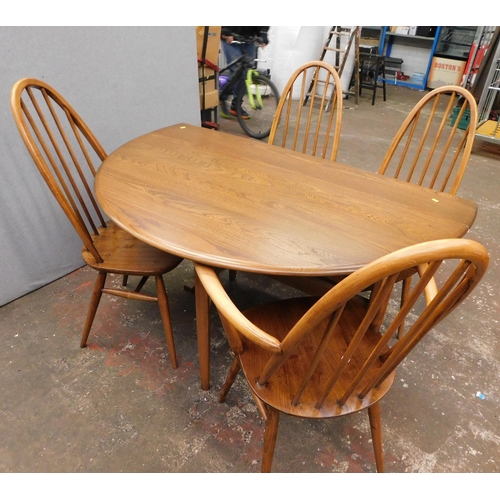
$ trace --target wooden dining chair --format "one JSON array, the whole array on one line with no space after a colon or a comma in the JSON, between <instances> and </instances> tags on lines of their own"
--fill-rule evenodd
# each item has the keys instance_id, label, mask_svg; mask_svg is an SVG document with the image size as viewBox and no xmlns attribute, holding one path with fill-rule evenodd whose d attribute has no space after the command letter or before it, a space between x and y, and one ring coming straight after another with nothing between
<instances>
[{"instance_id":1,"label":"wooden dining chair","mask_svg":"<svg viewBox=\"0 0 500 500\"><path fill-rule=\"evenodd\" d=\"M407 116L394 137L377 172L382 175L390 175L397 179L455 195L459 187L467 166L473 145L478 118L478 108L473 95L465 88L448 85L436 89L424 95ZM423 272L425 264L418 269L408 270L401 278L403 282L401 301L405 301L408 291L404 278L413 272ZM431 280L426 288L427 301L431 300L436 291L435 281ZM337 281L343 277L336 277Z\"/></svg>"},{"instance_id":2,"label":"wooden dining chair","mask_svg":"<svg viewBox=\"0 0 500 500\"><path fill-rule=\"evenodd\" d=\"M341 82L338 74L334 67L322 61L311 61L304 64L294 71L287 83L281 95L271 129L268 143L315 156L319 156L335 161L338 150L341 128L343 101ZM311 93L307 92L311 86Z\"/></svg>"},{"instance_id":3,"label":"wooden dining chair","mask_svg":"<svg viewBox=\"0 0 500 500\"><path fill-rule=\"evenodd\" d=\"M378 172L383 175L391 175L396 178L428 187L441 192L448 192L452 195L456 194L466 169L473 145L478 118L477 104L472 94L463 87L447 85L436 89L426 94L415 106L404 121L389 146Z\"/></svg>"},{"instance_id":4,"label":"wooden dining chair","mask_svg":"<svg viewBox=\"0 0 500 500\"><path fill-rule=\"evenodd\" d=\"M478 108L474 97L466 88L449 85L440 87L426 94L414 107L400 127L386 153L378 172L382 175L391 175L395 178L434 189L440 192L448 192L453 195L457 193L468 163L472 149L478 120ZM436 292L435 283L432 279L426 290L429 301ZM407 288L403 285L401 301L406 300ZM422 273L426 265L422 265L418 271Z\"/></svg>"},{"instance_id":5,"label":"wooden dining chair","mask_svg":"<svg viewBox=\"0 0 500 500\"><path fill-rule=\"evenodd\" d=\"M461 303L471 293L486 271L489 259L486 249L477 242L460 238L427 242L402 249L372 262L347 277L321 297L304 296L256 306L242 313L227 294L213 269L197 264L195 268L200 281L218 310L234 359L219 399L222 403L241 369L265 423L261 472L270 472L275 448L280 412L294 416L321 419L342 416L367 409L369 417L377 471L384 472L382 445L380 402L395 381L395 370L422 338ZM392 293L400 273L420 263L429 263L424 275L415 280L409 298L401 308L392 307ZM434 275L440 284L439 291L430 304L421 298L427 283ZM405 318L412 323L406 334L398 338L396 332ZM367 287L373 287L371 300L365 299L358 294Z\"/></svg>"},{"instance_id":6,"label":"wooden dining chair","mask_svg":"<svg viewBox=\"0 0 500 500\"><path fill-rule=\"evenodd\" d=\"M314 156L318 156L335 161L338 150L341 130L343 99L340 77L334 67L322 61L310 61L297 68L290 77L280 97L269 136L268 144L275 145ZM231 281L236 278L237 271L230 270L229 274Z\"/></svg>"},{"instance_id":7,"label":"wooden dining chair","mask_svg":"<svg viewBox=\"0 0 500 500\"><path fill-rule=\"evenodd\" d=\"M11 92L11 106L15 121L24 142L40 173L83 242L82 255L84 262L98 272L93 290L81 341L81 347L85 347L100 300L103 293L126 298L158 302L173 369L178 367L166 291L162 276L175 268L183 259L159 250L140 241L113 223L106 220L94 196L93 187L96 168L107 156L103 148L89 128L69 103L53 88L43 81L29 78L24 78L15 83ZM122 288L108 288L105 283L108 273L123 275ZM149 277L154 277L157 297L140 292ZM129 275L142 277L134 291L125 287Z\"/></svg>"}]
</instances>

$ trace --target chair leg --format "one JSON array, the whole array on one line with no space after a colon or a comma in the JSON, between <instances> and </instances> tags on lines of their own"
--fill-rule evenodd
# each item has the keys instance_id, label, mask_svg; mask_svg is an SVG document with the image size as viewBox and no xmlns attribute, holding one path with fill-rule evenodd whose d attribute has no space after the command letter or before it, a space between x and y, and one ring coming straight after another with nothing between
<instances>
[{"instance_id":1,"label":"chair leg","mask_svg":"<svg viewBox=\"0 0 500 500\"><path fill-rule=\"evenodd\" d=\"M383 473L385 471L384 466L382 445L382 441L381 418L380 406L379 402L377 402L369 407L368 410L370 424L373 444L375 455L376 466L379 473Z\"/></svg>"},{"instance_id":2,"label":"chair leg","mask_svg":"<svg viewBox=\"0 0 500 500\"><path fill-rule=\"evenodd\" d=\"M234 281L236 279L237 271L235 270L229 270L229 277L230 281Z\"/></svg>"},{"instance_id":3,"label":"chair leg","mask_svg":"<svg viewBox=\"0 0 500 500\"><path fill-rule=\"evenodd\" d=\"M411 288L411 276L403 279L402 284L400 305L401 309L406 302L410 294ZM397 339L402 338L404 334L405 322L404 319L399 327L397 333Z\"/></svg>"},{"instance_id":4,"label":"chair leg","mask_svg":"<svg viewBox=\"0 0 500 500\"><path fill-rule=\"evenodd\" d=\"M139 293L142 289L144 285L147 281L149 277L150 276L143 276L139 282L136 288L135 287L135 292Z\"/></svg>"},{"instance_id":5,"label":"chair leg","mask_svg":"<svg viewBox=\"0 0 500 500\"><path fill-rule=\"evenodd\" d=\"M386 101L386 82L385 67L385 63L383 63L382 66L381 70L382 78L383 99L383 101Z\"/></svg>"},{"instance_id":6,"label":"chair leg","mask_svg":"<svg viewBox=\"0 0 500 500\"><path fill-rule=\"evenodd\" d=\"M262 457L261 470L262 473L267 473L271 471L272 464L274 453L278 430L279 420L279 411L269 406L267 408L267 417L264 438L263 453Z\"/></svg>"},{"instance_id":7,"label":"chair leg","mask_svg":"<svg viewBox=\"0 0 500 500\"><path fill-rule=\"evenodd\" d=\"M378 61L375 65L374 69L374 73L373 77L374 79L373 86L372 105L376 104L375 103L377 87L378 87L379 67Z\"/></svg>"},{"instance_id":8,"label":"chair leg","mask_svg":"<svg viewBox=\"0 0 500 500\"><path fill-rule=\"evenodd\" d=\"M123 275L122 284L123 287L126 287L128 282L128 275Z\"/></svg>"},{"instance_id":9,"label":"chair leg","mask_svg":"<svg viewBox=\"0 0 500 500\"><path fill-rule=\"evenodd\" d=\"M203 390L208 390L210 385L210 324L209 311L211 302L206 291L203 286L197 274L195 272L195 296L196 314L197 336L198 349L200 372L201 386Z\"/></svg>"},{"instance_id":10,"label":"chair leg","mask_svg":"<svg viewBox=\"0 0 500 500\"><path fill-rule=\"evenodd\" d=\"M94 318L102 295L102 290L104 286L107 274L108 273L103 272L99 272L96 280L94 286L89 307L85 324L84 329L81 340L80 347L83 348L86 346L87 341Z\"/></svg>"},{"instance_id":11,"label":"chair leg","mask_svg":"<svg viewBox=\"0 0 500 500\"><path fill-rule=\"evenodd\" d=\"M241 368L238 356L236 355L231 366L225 382L221 391L219 398L219 403L223 403L225 401L226 397L236 378Z\"/></svg>"},{"instance_id":12,"label":"chair leg","mask_svg":"<svg viewBox=\"0 0 500 500\"><path fill-rule=\"evenodd\" d=\"M178 366L172 330L167 296L163 279L161 275L156 275L155 278L158 303L163 324L167 343L170 355L172 368L176 369Z\"/></svg>"}]
</instances>

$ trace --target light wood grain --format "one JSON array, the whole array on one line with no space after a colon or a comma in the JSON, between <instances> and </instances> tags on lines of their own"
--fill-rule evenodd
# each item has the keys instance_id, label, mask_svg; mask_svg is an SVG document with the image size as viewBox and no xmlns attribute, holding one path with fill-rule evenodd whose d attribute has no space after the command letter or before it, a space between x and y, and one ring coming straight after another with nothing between
<instances>
[{"instance_id":1,"label":"light wood grain","mask_svg":"<svg viewBox=\"0 0 500 500\"><path fill-rule=\"evenodd\" d=\"M284 277L343 276L388 253L413 244L436 239L462 237L474 222L477 208L474 202L327 160L256 141L186 124L177 124L141 136L123 145L105 159L96 176L95 191L100 204L115 223L142 241L177 256L218 268L252 272ZM196 288L197 320L201 386L208 390L210 381L208 298L202 286Z\"/></svg>"},{"instance_id":2,"label":"light wood grain","mask_svg":"<svg viewBox=\"0 0 500 500\"><path fill-rule=\"evenodd\" d=\"M392 176L413 183L456 194L466 170L473 145L478 121L478 110L475 98L467 89L452 85L446 85L438 88L424 95L408 115L397 132L380 166L379 173ZM460 121L468 115L468 124L465 130L459 129ZM454 109L456 113L456 120L451 124L451 119Z\"/></svg>"},{"instance_id":3,"label":"light wood grain","mask_svg":"<svg viewBox=\"0 0 500 500\"><path fill-rule=\"evenodd\" d=\"M368 410L377 470L383 473L382 432L379 402L391 388L397 367L425 336L466 299L480 281L488 267L489 257L485 248L477 242L463 239L450 239L422 243L399 250L374 261L347 277L321 297L297 297L258 305L241 312L232 301L213 268L195 263L196 275L219 312L228 341L235 357L219 400L223 401L241 369L266 424L261 467L262 472L270 472L278 429L279 413L305 418L331 418L350 414L364 409ZM388 304L400 275L420 265L426 265L425 273L413 282L406 301L398 308ZM426 305L424 297L429 279L437 280L435 298ZM358 294L368 287L374 289L369 301ZM396 338L396 332L406 319L408 331Z\"/></svg>"},{"instance_id":4,"label":"light wood grain","mask_svg":"<svg viewBox=\"0 0 500 500\"><path fill-rule=\"evenodd\" d=\"M106 157L106 153L89 128L69 103L53 88L45 82L37 79L24 78L15 83L11 92L11 107L16 125L27 148L38 170L83 242L82 257L86 264L98 271L82 335L80 346L85 347L103 293L124 298L158 302L161 317L173 368L178 368L166 292L162 276L176 267L183 259L151 246L109 221L98 205L92 189L97 168ZM124 288L129 275L142 276L134 291L122 288L105 287L107 275L111 273L122 274ZM151 296L140 292L148 277L155 277L157 296Z\"/></svg>"},{"instance_id":5,"label":"light wood grain","mask_svg":"<svg viewBox=\"0 0 500 500\"><path fill-rule=\"evenodd\" d=\"M323 158L336 159L340 138L342 118L343 98L340 78L335 68L324 61L309 61L298 68L291 75L282 92L276 111L268 142L285 148Z\"/></svg>"},{"instance_id":6,"label":"light wood grain","mask_svg":"<svg viewBox=\"0 0 500 500\"><path fill-rule=\"evenodd\" d=\"M476 206L474 202L347 166L243 138L194 126L180 124L149 133L122 146L104 161L96 177L96 196L107 214L119 225L143 241L179 256L216 267L277 275L316 276L344 275L385 254L412 244L435 239L461 237L468 231L476 216Z\"/></svg>"}]
</instances>

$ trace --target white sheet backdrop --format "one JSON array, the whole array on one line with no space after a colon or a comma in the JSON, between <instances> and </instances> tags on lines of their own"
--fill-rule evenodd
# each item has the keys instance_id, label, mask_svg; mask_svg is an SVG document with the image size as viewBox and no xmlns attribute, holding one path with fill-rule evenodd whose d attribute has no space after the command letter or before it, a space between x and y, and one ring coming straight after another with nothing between
<instances>
[{"instance_id":1,"label":"white sheet backdrop","mask_svg":"<svg viewBox=\"0 0 500 500\"><path fill-rule=\"evenodd\" d=\"M328 36L331 26L272 26L269 31L269 45L259 51L259 58L266 61L259 62L259 68L270 70L272 79L281 93L288 79L295 69L306 62L319 59ZM347 91L354 66L354 46L352 46L343 72L341 76L342 88ZM334 60L334 52L328 51L324 58L325 62L332 64ZM341 47L346 47L348 40L348 35L341 35Z\"/></svg>"}]
</instances>

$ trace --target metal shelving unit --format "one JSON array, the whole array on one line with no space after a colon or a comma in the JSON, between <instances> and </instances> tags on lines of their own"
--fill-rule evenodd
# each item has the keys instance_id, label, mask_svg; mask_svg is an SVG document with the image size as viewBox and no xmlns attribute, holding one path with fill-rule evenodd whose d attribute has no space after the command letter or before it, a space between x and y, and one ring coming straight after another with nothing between
<instances>
[{"instance_id":1,"label":"metal shelving unit","mask_svg":"<svg viewBox=\"0 0 500 500\"><path fill-rule=\"evenodd\" d=\"M500 143L500 113L493 108L496 106L500 107L500 44L497 44L496 52L494 57L494 61L491 65L487 80L488 83L481 95L478 106L479 116L478 126L476 130L476 137L486 141Z\"/></svg>"},{"instance_id":2,"label":"metal shelving unit","mask_svg":"<svg viewBox=\"0 0 500 500\"><path fill-rule=\"evenodd\" d=\"M438 41L434 55L440 57L458 60L467 60L469 56L470 50L475 38L477 30L477 26L443 26L441 29L441 34Z\"/></svg>"},{"instance_id":3,"label":"metal shelving unit","mask_svg":"<svg viewBox=\"0 0 500 500\"><path fill-rule=\"evenodd\" d=\"M411 78L408 80L387 80L387 83L422 90L426 89L427 78L431 67L432 59L440 33L441 28L440 26L436 27L436 32L434 37L414 35L410 35L395 33L390 31L388 26L384 26L382 30L382 34L380 42L379 51L381 55L385 54L387 57L391 57L392 48L394 43L399 40L408 43L415 43L429 45L429 55L427 65L424 74L423 80L415 83Z\"/></svg>"}]
</instances>

